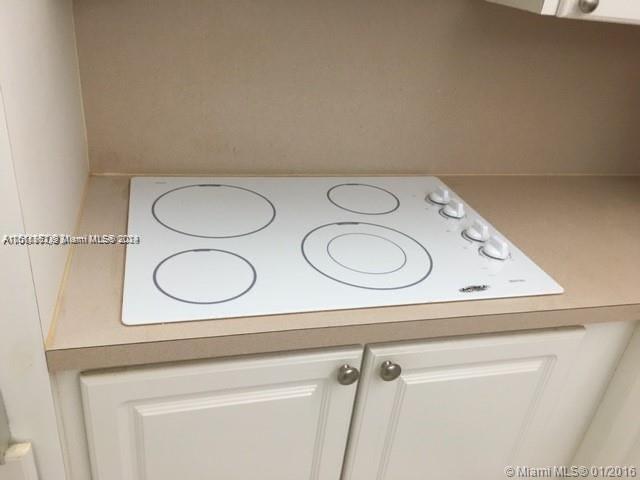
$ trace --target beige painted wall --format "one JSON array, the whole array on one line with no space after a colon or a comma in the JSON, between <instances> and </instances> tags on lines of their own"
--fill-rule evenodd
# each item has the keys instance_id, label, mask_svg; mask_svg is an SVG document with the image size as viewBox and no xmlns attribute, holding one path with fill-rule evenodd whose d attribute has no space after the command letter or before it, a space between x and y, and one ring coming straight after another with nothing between
<instances>
[{"instance_id":1,"label":"beige painted wall","mask_svg":"<svg viewBox=\"0 0 640 480\"><path fill-rule=\"evenodd\" d=\"M92 170L98 172L189 173L338 173L423 172L450 173L640 173L640 27L571 21L539 16L477 0L75 0L75 12Z\"/></svg>"},{"instance_id":2,"label":"beige painted wall","mask_svg":"<svg viewBox=\"0 0 640 480\"><path fill-rule=\"evenodd\" d=\"M1 0L0 5L0 85L4 99L7 126L25 230L29 233L73 233L88 169L87 150L75 41L72 4L71 0ZM50 324L67 256L67 248L32 246L29 251L41 322L45 336ZM5 231L3 226L2 234L18 232Z\"/></svg>"}]
</instances>

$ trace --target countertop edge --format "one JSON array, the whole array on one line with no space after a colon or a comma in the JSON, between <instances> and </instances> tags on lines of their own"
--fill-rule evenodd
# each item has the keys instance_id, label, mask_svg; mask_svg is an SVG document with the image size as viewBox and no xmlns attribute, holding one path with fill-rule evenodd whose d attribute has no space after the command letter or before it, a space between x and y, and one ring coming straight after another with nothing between
<instances>
[{"instance_id":1,"label":"countertop edge","mask_svg":"<svg viewBox=\"0 0 640 480\"><path fill-rule=\"evenodd\" d=\"M309 349L424 339L454 336L471 335L574 326L617 321L634 321L640 319L640 304L621 305L471 316L337 326L262 332L220 336L186 338L121 344L92 346L46 350L48 368L51 373L67 370L89 370L206 359Z\"/></svg>"}]
</instances>

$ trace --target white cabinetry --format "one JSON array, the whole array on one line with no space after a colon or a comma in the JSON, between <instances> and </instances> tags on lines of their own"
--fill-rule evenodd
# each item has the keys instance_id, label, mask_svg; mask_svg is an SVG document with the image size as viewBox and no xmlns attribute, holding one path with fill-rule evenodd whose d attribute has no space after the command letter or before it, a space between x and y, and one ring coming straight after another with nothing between
<instances>
[{"instance_id":1,"label":"white cabinetry","mask_svg":"<svg viewBox=\"0 0 640 480\"><path fill-rule=\"evenodd\" d=\"M505 465L551 465L569 463L633 329L633 323L610 323L552 330L472 336L366 346L360 381L343 386L337 378L343 364L360 367L363 347L218 360L91 373L58 375L55 384L58 391L72 480L89 480L88 456L91 460L93 480L171 480L180 479L341 480L484 479L503 478ZM81 387L85 414L85 427L76 422Z\"/></svg>"},{"instance_id":2,"label":"white cabinetry","mask_svg":"<svg viewBox=\"0 0 640 480\"><path fill-rule=\"evenodd\" d=\"M354 418L351 430L343 480L394 479L475 479L503 478L505 465L546 465L556 448L560 448L548 423L561 395L563 386L574 361L584 330L579 328L552 332L486 336L472 338L371 346L367 348ZM384 380L381 373L385 361L401 367L402 373L395 380L391 374Z\"/></svg>"},{"instance_id":3,"label":"white cabinetry","mask_svg":"<svg viewBox=\"0 0 640 480\"><path fill-rule=\"evenodd\" d=\"M595 9L591 12L583 11L580 7L579 0L565 0L560 2L556 15L562 17L598 21L621 23L640 23L640 2L637 0L599 0Z\"/></svg>"},{"instance_id":4,"label":"white cabinetry","mask_svg":"<svg viewBox=\"0 0 640 480\"><path fill-rule=\"evenodd\" d=\"M640 405L640 323L639 323L618 366L590 427L574 459L575 465L606 465L633 466L640 469L640 415L637 410Z\"/></svg>"},{"instance_id":5,"label":"white cabinetry","mask_svg":"<svg viewBox=\"0 0 640 480\"><path fill-rule=\"evenodd\" d=\"M636 0L488 0L488 1L535 12L542 14L575 19L621 23L640 23L640 3Z\"/></svg>"},{"instance_id":6,"label":"white cabinetry","mask_svg":"<svg viewBox=\"0 0 640 480\"><path fill-rule=\"evenodd\" d=\"M290 480L310 479L333 480L339 479L357 382L342 386L337 380L337 373L343 364L360 367L361 347L302 354L292 354L246 359L215 361L82 375L81 383L94 480L177 480L233 479Z\"/></svg>"}]
</instances>

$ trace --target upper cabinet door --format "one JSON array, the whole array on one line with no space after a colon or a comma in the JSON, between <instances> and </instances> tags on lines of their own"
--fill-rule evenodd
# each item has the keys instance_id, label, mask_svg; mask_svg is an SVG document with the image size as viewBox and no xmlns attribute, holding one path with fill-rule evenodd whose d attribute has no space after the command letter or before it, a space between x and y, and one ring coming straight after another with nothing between
<instances>
[{"instance_id":1,"label":"upper cabinet door","mask_svg":"<svg viewBox=\"0 0 640 480\"><path fill-rule=\"evenodd\" d=\"M508 6L541 14L550 15L555 15L561 0L487 0L487 1Z\"/></svg>"},{"instance_id":2,"label":"upper cabinet door","mask_svg":"<svg viewBox=\"0 0 640 480\"><path fill-rule=\"evenodd\" d=\"M557 16L561 17L608 22L625 23L640 23L640 1L635 0L562 0L558 8Z\"/></svg>"},{"instance_id":3,"label":"upper cabinet door","mask_svg":"<svg viewBox=\"0 0 640 480\"><path fill-rule=\"evenodd\" d=\"M640 1L636 0L487 0L487 1L547 15L554 15L559 17L607 22L640 24Z\"/></svg>"},{"instance_id":4,"label":"upper cabinet door","mask_svg":"<svg viewBox=\"0 0 640 480\"><path fill-rule=\"evenodd\" d=\"M361 348L344 348L322 352L268 356L258 358L202 362L168 367L144 368L108 373L85 374L81 378L85 415L94 480L215 480L299 480L304 479L339 480L357 382L344 385L338 382L338 372L344 363L360 368ZM355 379L347 377L345 383Z\"/></svg>"},{"instance_id":5,"label":"upper cabinet door","mask_svg":"<svg viewBox=\"0 0 640 480\"><path fill-rule=\"evenodd\" d=\"M470 338L375 346L367 348L354 419L352 424L343 480L369 480L480 479L503 478L506 465L547 465L536 461L549 459L548 453L558 446L551 429L545 428L584 333L582 328L547 332L485 336Z\"/></svg>"}]
</instances>

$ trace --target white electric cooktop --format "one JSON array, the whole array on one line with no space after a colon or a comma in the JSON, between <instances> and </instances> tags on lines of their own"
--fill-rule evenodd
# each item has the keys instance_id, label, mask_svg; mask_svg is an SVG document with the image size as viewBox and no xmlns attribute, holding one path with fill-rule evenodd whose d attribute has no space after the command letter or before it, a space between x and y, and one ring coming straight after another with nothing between
<instances>
[{"instance_id":1,"label":"white electric cooktop","mask_svg":"<svg viewBox=\"0 0 640 480\"><path fill-rule=\"evenodd\" d=\"M141 236L141 243L127 246L122 317L123 324L131 325L381 306L525 296L561 293L564 289L436 177L263 178L139 177L131 179L128 233Z\"/></svg>"}]
</instances>

